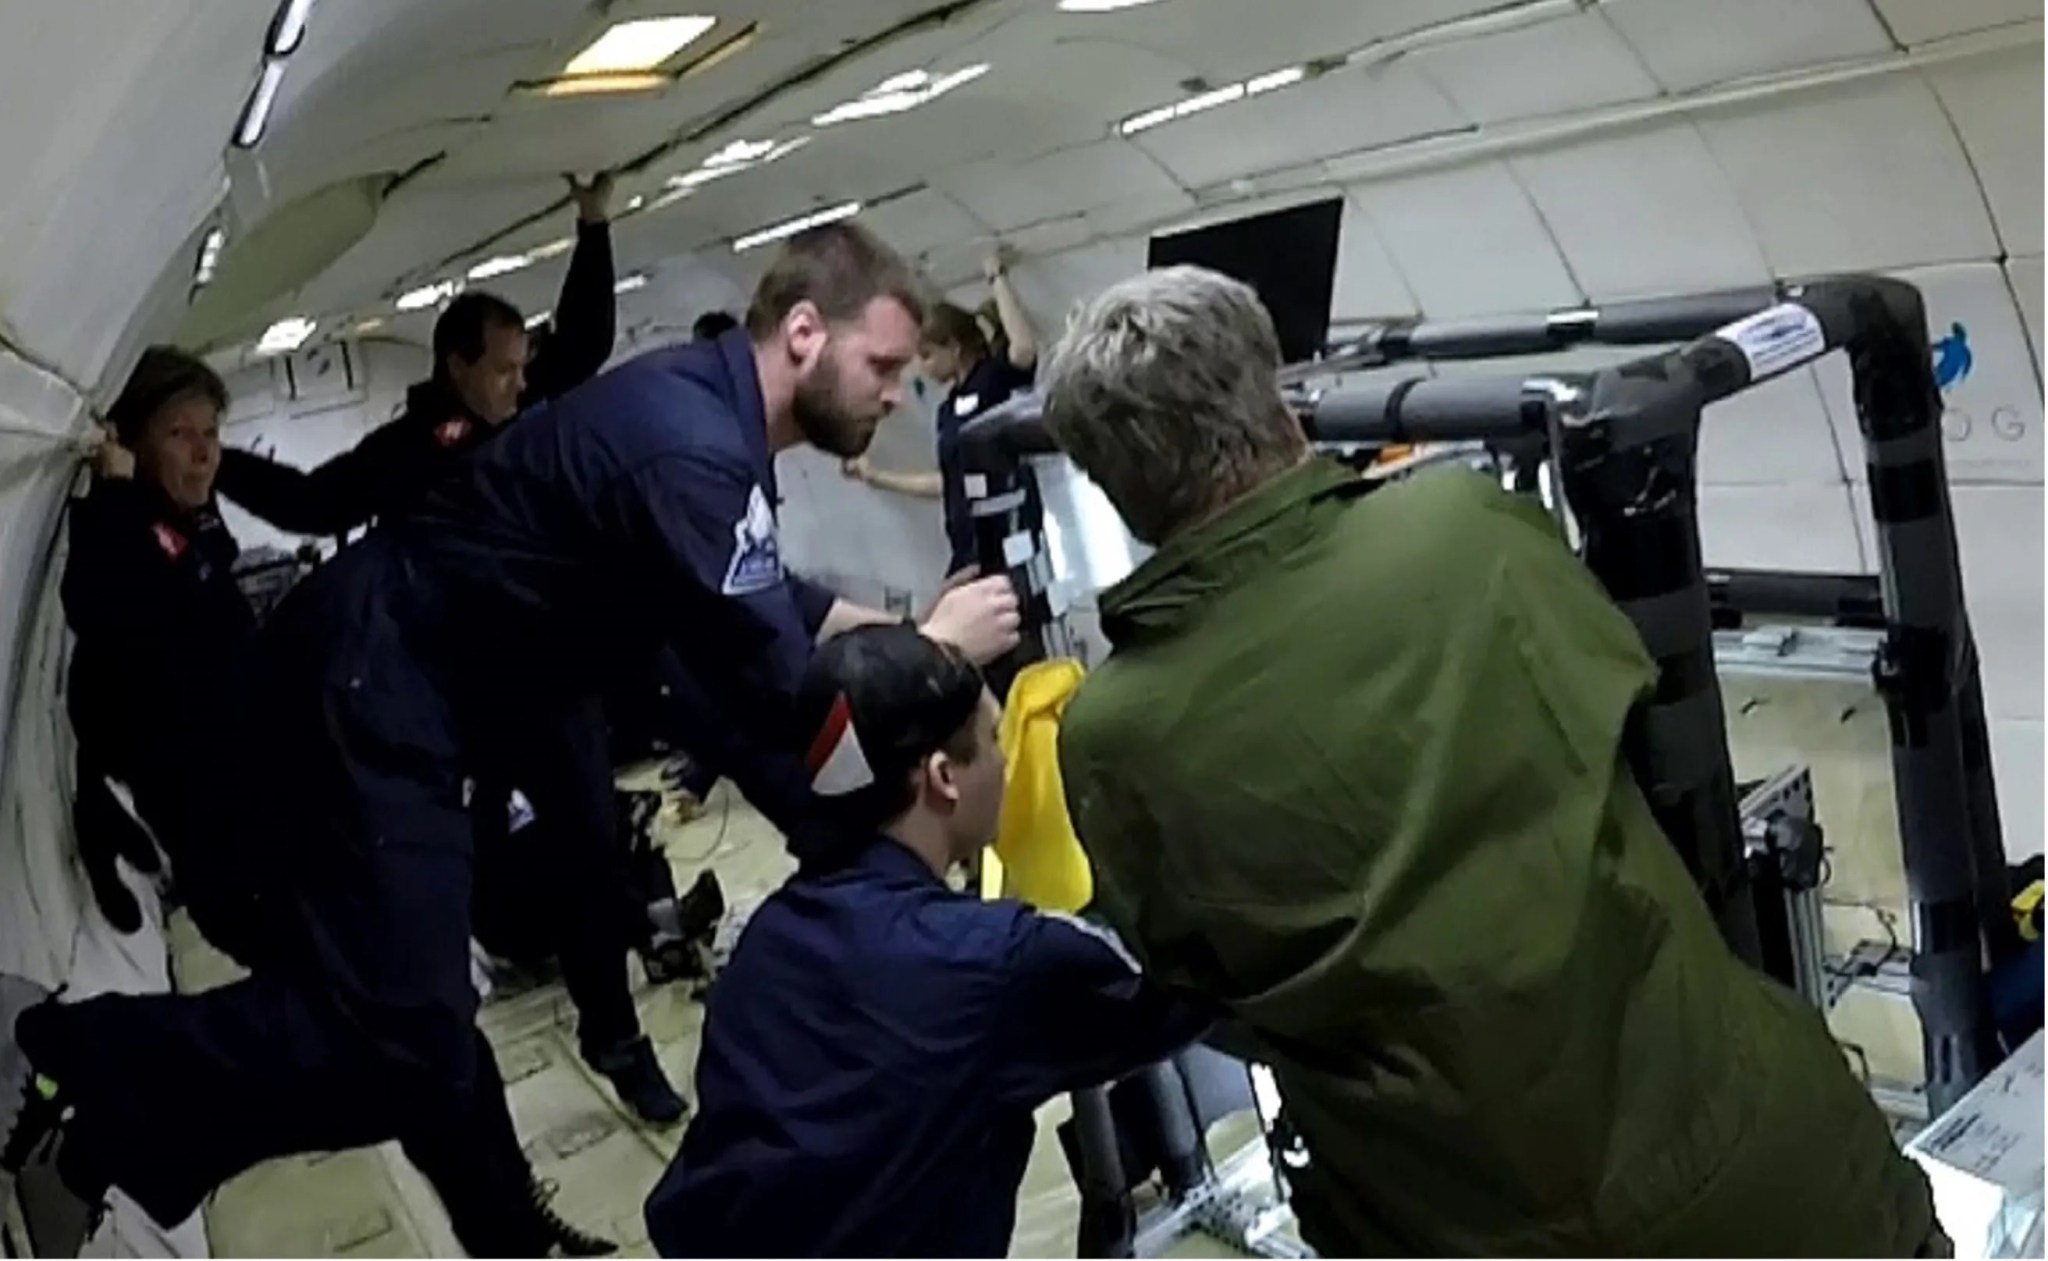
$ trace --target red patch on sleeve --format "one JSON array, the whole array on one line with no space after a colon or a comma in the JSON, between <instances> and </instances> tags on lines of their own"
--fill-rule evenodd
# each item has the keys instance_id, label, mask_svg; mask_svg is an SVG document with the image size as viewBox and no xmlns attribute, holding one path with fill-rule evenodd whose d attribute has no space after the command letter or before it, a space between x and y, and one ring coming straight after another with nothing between
<instances>
[{"instance_id":1,"label":"red patch on sleeve","mask_svg":"<svg viewBox=\"0 0 2048 1261\"><path fill-rule=\"evenodd\" d=\"M469 421L459 418L445 421L436 428L434 432L437 443L444 448L454 447L468 436L471 426Z\"/></svg>"},{"instance_id":2,"label":"red patch on sleeve","mask_svg":"<svg viewBox=\"0 0 2048 1261\"><path fill-rule=\"evenodd\" d=\"M180 558L189 546L188 540L168 523L158 522L153 528L157 541L167 557L174 561Z\"/></svg>"}]
</instances>

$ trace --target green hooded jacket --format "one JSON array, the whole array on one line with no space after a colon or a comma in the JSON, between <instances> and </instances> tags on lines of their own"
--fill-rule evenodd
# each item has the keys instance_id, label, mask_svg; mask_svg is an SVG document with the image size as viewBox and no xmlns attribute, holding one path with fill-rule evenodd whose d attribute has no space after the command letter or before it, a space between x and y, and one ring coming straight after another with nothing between
<instances>
[{"instance_id":1,"label":"green hooded jacket","mask_svg":"<svg viewBox=\"0 0 2048 1261\"><path fill-rule=\"evenodd\" d=\"M1623 762L1623 727L1655 676L1638 635L1538 508L1472 473L1430 473L1368 494L1346 469L1319 459L1277 479L1166 546L1101 600L1113 656L1083 684L1063 723L1059 750L1071 814L1095 867L1096 907L1138 951L1157 981L1216 1000L1251 1032L1309 1149L1311 1169L1291 1180L1305 1239L1323 1255L1913 1255L1934 1236L1930 1194L1815 1011L1732 956Z\"/></svg>"}]
</instances>

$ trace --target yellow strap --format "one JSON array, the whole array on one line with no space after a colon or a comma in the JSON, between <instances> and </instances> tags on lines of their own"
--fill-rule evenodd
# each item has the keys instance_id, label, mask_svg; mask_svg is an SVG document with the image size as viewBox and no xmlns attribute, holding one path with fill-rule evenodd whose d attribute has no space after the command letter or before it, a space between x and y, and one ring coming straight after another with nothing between
<instances>
[{"instance_id":1,"label":"yellow strap","mask_svg":"<svg viewBox=\"0 0 2048 1261\"><path fill-rule=\"evenodd\" d=\"M2039 939L2038 914L2044 900L2044 881L2038 880L2031 883L2012 899L2012 907L2022 940L2031 941Z\"/></svg>"}]
</instances>

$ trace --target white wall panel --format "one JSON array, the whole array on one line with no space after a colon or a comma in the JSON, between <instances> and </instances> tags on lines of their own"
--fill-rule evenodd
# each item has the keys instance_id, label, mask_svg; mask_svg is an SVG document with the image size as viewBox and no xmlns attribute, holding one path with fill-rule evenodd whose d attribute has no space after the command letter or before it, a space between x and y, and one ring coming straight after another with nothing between
<instances>
[{"instance_id":1,"label":"white wall panel","mask_svg":"<svg viewBox=\"0 0 2048 1261\"><path fill-rule=\"evenodd\" d=\"M1554 233L1577 279L1595 301L1767 283L1771 272L1741 206L1711 151L1691 124L1681 122L1516 156L1510 163Z\"/></svg>"},{"instance_id":2,"label":"white wall panel","mask_svg":"<svg viewBox=\"0 0 2048 1261\"><path fill-rule=\"evenodd\" d=\"M1725 169L1774 269L1781 275L1909 266L1995 257L1998 245L1982 197L1958 138L1929 87L1916 76L1894 77L1761 104L1701 120L1701 130Z\"/></svg>"},{"instance_id":3,"label":"white wall panel","mask_svg":"<svg viewBox=\"0 0 2048 1261\"><path fill-rule=\"evenodd\" d=\"M1625 37L1666 90L1680 92L1777 71L1887 52L1894 46L1867 0L1642 0L1605 0L1599 10Z\"/></svg>"},{"instance_id":4,"label":"white wall panel","mask_svg":"<svg viewBox=\"0 0 2048 1261\"><path fill-rule=\"evenodd\" d=\"M1959 133L1991 209L2003 249L2008 254L2040 254L2043 247L2043 133L2042 124L2043 70L2042 49L2038 41L2007 53L1942 65L1926 73ZM2037 108L2015 107L2031 100Z\"/></svg>"},{"instance_id":5,"label":"white wall panel","mask_svg":"<svg viewBox=\"0 0 2048 1261\"><path fill-rule=\"evenodd\" d=\"M1421 50L1413 55L1414 61L1472 121L1484 124L1557 114L1656 96L1660 89L1628 44L1597 12L1583 12L1550 21ZM1529 72L1539 65L1543 73Z\"/></svg>"},{"instance_id":6,"label":"white wall panel","mask_svg":"<svg viewBox=\"0 0 2048 1261\"><path fill-rule=\"evenodd\" d=\"M2036 255L2030 257L2014 258L2007 261L2006 268L2009 285L2013 291L2024 321L2034 356L2037 378L2041 376L2042 360L2043 297L2044 272L2042 256Z\"/></svg>"},{"instance_id":7,"label":"white wall panel","mask_svg":"<svg viewBox=\"0 0 2048 1261\"><path fill-rule=\"evenodd\" d=\"M2043 719L2043 497L2040 485L2019 487L1968 486L1955 488L1953 498L1968 604L1987 679L1987 710L1992 718Z\"/></svg>"},{"instance_id":8,"label":"white wall panel","mask_svg":"<svg viewBox=\"0 0 2048 1261\"><path fill-rule=\"evenodd\" d=\"M1957 34L2026 21L2040 22L2043 8L2038 0L1871 0L1896 38L1907 45L1919 45Z\"/></svg>"},{"instance_id":9,"label":"white wall panel","mask_svg":"<svg viewBox=\"0 0 2048 1261\"><path fill-rule=\"evenodd\" d=\"M1710 567L1829 573L1864 573L1865 564L1849 486L1839 485L1702 485L1699 490L1701 535L1705 562Z\"/></svg>"},{"instance_id":10,"label":"white wall panel","mask_svg":"<svg viewBox=\"0 0 2048 1261\"><path fill-rule=\"evenodd\" d=\"M1582 297L1530 200L1504 163L1486 163L1353 187L1351 200L1368 214L1426 314L1438 318L1505 311L1548 308L1580 301Z\"/></svg>"},{"instance_id":11,"label":"white wall panel","mask_svg":"<svg viewBox=\"0 0 2048 1261\"><path fill-rule=\"evenodd\" d=\"M1822 404L1820 383L1809 369L1792 372L1710 406L1704 413L1700 445L1700 478L1704 482L1720 485L1788 484L1802 486L1838 486L1847 479L1843 459L1861 460L1854 449L1839 451L1827 408Z\"/></svg>"}]
</instances>

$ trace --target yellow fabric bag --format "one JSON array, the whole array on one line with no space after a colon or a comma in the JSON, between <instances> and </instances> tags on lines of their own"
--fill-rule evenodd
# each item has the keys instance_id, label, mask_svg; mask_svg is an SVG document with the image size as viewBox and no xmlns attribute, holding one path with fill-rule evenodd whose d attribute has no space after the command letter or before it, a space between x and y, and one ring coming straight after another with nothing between
<instances>
[{"instance_id":1,"label":"yellow fabric bag","mask_svg":"<svg viewBox=\"0 0 2048 1261\"><path fill-rule=\"evenodd\" d=\"M994 851L984 855L981 890L986 899L1008 894L1042 910L1076 913L1092 899L1092 872L1067 812L1057 753L1058 726L1067 703L1083 680L1084 670L1076 660L1051 660L1026 667L1013 681L999 728L999 743L1007 762L1005 794Z\"/></svg>"}]
</instances>

